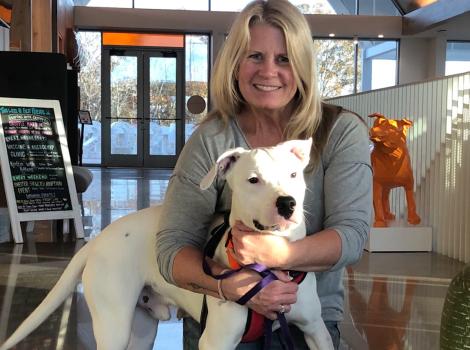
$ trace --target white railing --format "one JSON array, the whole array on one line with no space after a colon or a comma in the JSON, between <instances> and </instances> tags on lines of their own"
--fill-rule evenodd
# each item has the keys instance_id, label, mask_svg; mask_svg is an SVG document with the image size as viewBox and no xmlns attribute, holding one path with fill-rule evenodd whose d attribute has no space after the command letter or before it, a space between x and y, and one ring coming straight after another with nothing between
<instances>
[{"instance_id":1,"label":"white railing","mask_svg":"<svg viewBox=\"0 0 470 350\"><path fill-rule=\"evenodd\" d=\"M415 178L415 193L417 206L423 225L433 226L433 251L452 257L465 262L470 262L470 123L470 72L434 80L384 89L331 99L327 101L359 113L370 127L373 121L366 117L371 113L379 112L392 119L408 118L414 122L408 136L408 145ZM394 189L391 196L391 210L401 219L406 219L406 213L403 189Z\"/></svg>"}]
</instances>

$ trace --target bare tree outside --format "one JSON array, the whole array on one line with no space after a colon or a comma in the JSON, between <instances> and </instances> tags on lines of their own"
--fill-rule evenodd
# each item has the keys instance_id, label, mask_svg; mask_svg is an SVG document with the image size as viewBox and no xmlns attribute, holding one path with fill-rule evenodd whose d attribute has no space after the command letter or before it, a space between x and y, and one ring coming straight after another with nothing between
<instances>
[{"instance_id":1,"label":"bare tree outside","mask_svg":"<svg viewBox=\"0 0 470 350\"><path fill-rule=\"evenodd\" d=\"M317 57L317 70L320 94L324 98L332 97L352 93L354 92L354 44L352 40L344 40L314 39L314 45ZM307 14L311 13L322 14L336 14L328 1L317 1L312 4L308 3L300 4L296 5L302 13Z\"/></svg>"},{"instance_id":2,"label":"bare tree outside","mask_svg":"<svg viewBox=\"0 0 470 350\"><path fill-rule=\"evenodd\" d=\"M341 95L350 94L354 93L354 47L355 45L352 40L339 40L315 39L314 44L317 55L317 70L320 94L324 98L333 97Z\"/></svg>"},{"instance_id":3,"label":"bare tree outside","mask_svg":"<svg viewBox=\"0 0 470 350\"><path fill-rule=\"evenodd\" d=\"M101 120L101 32L94 32L80 31L77 35L78 46L79 48L80 66L79 81L80 91L81 109L89 110L93 121L97 121Z\"/></svg>"}]
</instances>

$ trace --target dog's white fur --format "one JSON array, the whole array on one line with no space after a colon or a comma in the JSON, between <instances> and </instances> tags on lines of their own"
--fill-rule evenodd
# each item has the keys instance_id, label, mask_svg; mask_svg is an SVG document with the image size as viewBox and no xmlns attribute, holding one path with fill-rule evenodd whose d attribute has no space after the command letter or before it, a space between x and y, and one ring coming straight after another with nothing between
<instances>
[{"instance_id":1,"label":"dog's white fur","mask_svg":"<svg viewBox=\"0 0 470 350\"><path fill-rule=\"evenodd\" d=\"M85 296L92 318L94 333L98 350L111 350L126 349L129 340L133 315L139 296L145 285L152 288L159 298L152 311L153 315L163 321L170 317L168 305L173 304L183 309L195 319L199 320L203 296L167 283L160 274L156 264L155 233L158 224L160 208L155 206L128 215L107 226L98 237L84 246L72 259L57 283L43 301L0 348L6 350L17 344L49 316L71 294L81 276ZM302 210L305 188L303 170L308 163L311 140L286 142L275 147L247 151L239 148L228 151L221 156L214 167L201 182L201 188L208 188L217 175L225 177L233 192L230 223L240 220L254 229L254 220L275 230L266 234L280 234L293 241L306 236ZM218 299L207 296L208 314L206 326L199 343L199 348L204 350L223 349L234 349L241 340L245 327L247 308L232 302L222 302ZM305 279L299 286L297 302L286 315L288 322L296 324L303 332L310 349L333 349L331 338L321 318L321 307L316 291L316 281L314 273L308 273ZM296 200L295 212L287 219L280 215L275 203L279 196L291 196ZM223 242L216 250L215 260L228 266Z\"/></svg>"}]
</instances>

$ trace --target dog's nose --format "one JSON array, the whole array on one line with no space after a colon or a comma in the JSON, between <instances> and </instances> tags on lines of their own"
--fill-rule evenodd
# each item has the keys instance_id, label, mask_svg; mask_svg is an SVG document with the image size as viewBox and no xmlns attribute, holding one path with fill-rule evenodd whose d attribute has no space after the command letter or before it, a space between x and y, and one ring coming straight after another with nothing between
<instances>
[{"instance_id":1,"label":"dog's nose","mask_svg":"<svg viewBox=\"0 0 470 350\"><path fill-rule=\"evenodd\" d=\"M276 206L278 209L279 216L280 215L286 219L289 219L292 215L294 211L296 203L295 199L291 196L281 196L277 198L276 202Z\"/></svg>"}]
</instances>

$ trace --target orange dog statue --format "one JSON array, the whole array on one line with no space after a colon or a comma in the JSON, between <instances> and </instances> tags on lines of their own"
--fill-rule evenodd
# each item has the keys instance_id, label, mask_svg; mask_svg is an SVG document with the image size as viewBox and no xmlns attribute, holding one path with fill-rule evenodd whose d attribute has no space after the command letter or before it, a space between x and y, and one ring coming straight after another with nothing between
<instances>
[{"instance_id":1,"label":"orange dog statue","mask_svg":"<svg viewBox=\"0 0 470 350\"><path fill-rule=\"evenodd\" d=\"M374 148L371 154L371 161L373 169L373 202L375 214L374 227L387 227L387 220L395 220L395 216L390 212L389 195L392 188L400 187L404 187L406 195L408 218L408 222L414 225L419 224L421 220L416 211L416 206L413 192L414 180L409 154L406 143L406 136L408 128L412 125L411 121L407 119L396 120L387 119L383 114L375 113L368 116L371 118L376 118L372 127L369 133L370 139L374 144Z\"/></svg>"}]
</instances>

